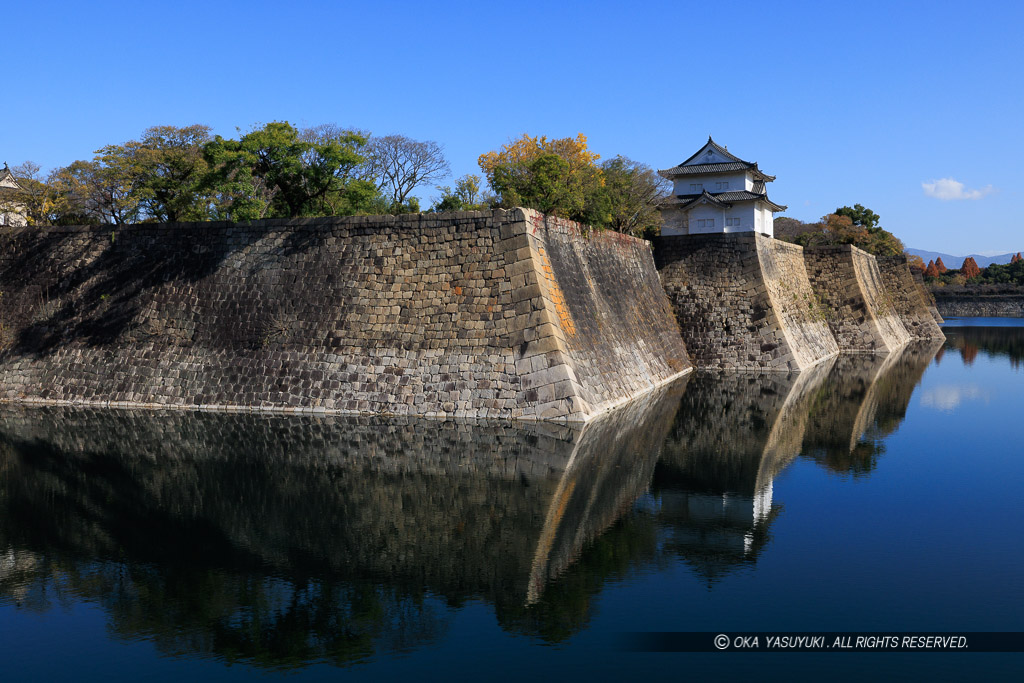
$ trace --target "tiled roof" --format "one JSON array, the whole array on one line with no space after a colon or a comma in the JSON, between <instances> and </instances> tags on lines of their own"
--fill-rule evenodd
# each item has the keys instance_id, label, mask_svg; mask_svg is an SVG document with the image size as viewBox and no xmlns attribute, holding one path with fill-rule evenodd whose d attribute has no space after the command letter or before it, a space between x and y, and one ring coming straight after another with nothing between
<instances>
[{"instance_id":1,"label":"tiled roof","mask_svg":"<svg viewBox=\"0 0 1024 683\"><path fill-rule=\"evenodd\" d=\"M757 178L770 182L774 180L775 176L769 176L758 169L756 162L750 162L743 160L728 152L726 148L717 144L709 135L708 142L690 157L676 166L668 169L658 171L659 175L669 178L687 175L721 173L744 170L752 170ZM730 160L729 162L697 164L691 164L708 146L720 155Z\"/></svg>"},{"instance_id":2,"label":"tiled roof","mask_svg":"<svg viewBox=\"0 0 1024 683\"><path fill-rule=\"evenodd\" d=\"M708 142L690 157L678 165L682 166L687 164L698 156L705 148L709 146L719 154L735 162L744 163L749 163L728 152L727 148L724 147L715 143L709 134Z\"/></svg>"},{"instance_id":3,"label":"tiled roof","mask_svg":"<svg viewBox=\"0 0 1024 683\"><path fill-rule=\"evenodd\" d=\"M691 175L725 173L739 171L751 171L758 180L772 182L776 176L771 176L759 170L757 163L741 162L729 162L727 163L697 164L686 166L681 165L658 171L659 175L666 178L670 178Z\"/></svg>"},{"instance_id":4,"label":"tiled roof","mask_svg":"<svg viewBox=\"0 0 1024 683\"><path fill-rule=\"evenodd\" d=\"M716 173L745 170L753 165L746 162L722 162L724 163L696 164L687 166L681 165L658 172L662 174L680 175Z\"/></svg>"},{"instance_id":5,"label":"tiled roof","mask_svg":"<svg viewBox=\"0 0 1024 683\"><path fill-rule=\"evenodd\" d=\"M706 190L700 194L670 196L662 202L662 206L672 206L684 209L702 199L706 200L713 204L724 207L728 207L733 203L743 201L762 201L775 211L784 211L787 207L783 205L779 205L771 201L764 192L758 193L746 191L723 192L712 194Z\"/></svg>"}]
</instances>

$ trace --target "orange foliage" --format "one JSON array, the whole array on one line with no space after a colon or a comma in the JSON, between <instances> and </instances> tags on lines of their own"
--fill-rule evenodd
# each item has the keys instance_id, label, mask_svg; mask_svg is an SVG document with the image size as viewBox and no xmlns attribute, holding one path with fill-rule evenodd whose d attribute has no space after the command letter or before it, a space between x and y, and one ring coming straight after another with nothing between
<instances>
[{"instance_id":1,"label":"orange foliage","mask_svg":"<svg viewBox=\"0 0 1024 683\"><path fill-rule=\"evenodd\" d=\"M967 257L962 265L960 270L965 279L970 279L980 275L981 271L976 262L972 257Z\"/></svg>"},{"instance_id":2,"label":"orange foliage","mask_svg":"<svg viewBox=\"0 0 1024 683\"><path fill-rule=\"evenodd\" d=\"M1010 263L1014 263L1019 261L1024 260L1024 258L1022 258L1021 252L1016 253L1011 259Z\"/></svg>"},{"instance_id":3,"label":"orange foliage","mask_svg":"<svg viewBox=\"0 0 1024 683\"><path fill-rule=\"evenodd\" d=\"M568 163L571 172L595 169L600 155L590 152L587 146L587 137L580 132L575 138L566 138L549 140L546 136L531 136L525 133L519 138L505 145L498 151L487 152L479 157L478 163L490 183L494 178L494 171L498 166L515 165L532 161L544 154L554 154Z\"/></svg>"},{"instance_id":4,"label":"orange foliage","mask_svg":"<svg viewBox=\"0 0 1024 683\"><path fill-rule=\"evenodd\" d=\"M925 276L935 278L939 277L940 274L934 261L930 260L924 272Z\"/></svg>"},{"instance_id":5,"label":"orange foliage","mask_svg":"<svg viewBox=\"0 0 1024 683\"><path fill-rule=\"evenodd\" d=\"M963 347L960 350L964 365L969 366L973 364L978 354L979 350L979 346L969 343L965 343Z\"/></svg>"},{"instance_id":6,"label":"orange foliage","mask_svg":"<svg viewBox=\"0 0 1024 683\"><path fill-rule=\"evenodd\" d=\"M948 268L944 264L940 256L935 262L936 268L940 274L947 272Z\"/></svg>"}]
</instances>

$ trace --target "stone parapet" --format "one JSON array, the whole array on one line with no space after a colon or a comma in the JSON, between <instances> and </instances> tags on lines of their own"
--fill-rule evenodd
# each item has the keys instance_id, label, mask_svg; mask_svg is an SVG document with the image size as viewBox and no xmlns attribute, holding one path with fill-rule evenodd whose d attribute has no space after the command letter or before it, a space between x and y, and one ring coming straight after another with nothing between
<instances>
[{"instance_id":1,"label":"stone parapet","mask_svg":"<svg viewBox=\"0 0 1024 683\"><path fill-rule=\"evenodd\" d=\"M804 265L802 247L786 243L755 233L741 233L662 237L654 239L655 261L674 310L690 356L697 367L711 369L735 369L802 370L837 354L839 349L825 321L826 313L812 290Z\"/></svg>"},{"instance_id":2,"label":"stone parapet","mask_svg":"<svg viewBox=\"0 0 1024 683\"><path fill-rule=\"evenodd\" d=\"M850 244L807 248L804 252L807 273L814 290L825 307L829 326L842 351L888 353L906 344L912 338L898 315L893 297L886 288L874 256Z\"/></svg>"},{"instance_id":3,"label":"stone parapet","mask_svg":"<svg viewBox=\"0 0 1024 683\"><path fill-rule=\"evenodd\" d=\"M590 234L585 227L516 209L442 214L123 226L12 229L0 237L0 400L46 403L312 413L347 413L585 421L687 371L691 366L645 242L617 234Z\"/></svg>"}]
</instances>

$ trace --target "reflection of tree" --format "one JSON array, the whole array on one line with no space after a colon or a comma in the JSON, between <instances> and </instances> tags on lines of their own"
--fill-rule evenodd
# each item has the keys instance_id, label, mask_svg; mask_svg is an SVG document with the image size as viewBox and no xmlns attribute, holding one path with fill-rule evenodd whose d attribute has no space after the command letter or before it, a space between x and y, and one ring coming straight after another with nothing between
<instances>
[{"instance_id":1,"label":"reflection of tree","mask_svg":"<svg viewBox=\"0 0 1024 683\"><path fill-rule=\"evenodd\" d=\"M944 329L947 339L946 347L958 350L965 365L972 364L981 350L989 357L1008 357L1012 368L1020 368L1024 358L1024 334L1019 327L970 327L949 327Z\"/></svg>"}]
</instances>

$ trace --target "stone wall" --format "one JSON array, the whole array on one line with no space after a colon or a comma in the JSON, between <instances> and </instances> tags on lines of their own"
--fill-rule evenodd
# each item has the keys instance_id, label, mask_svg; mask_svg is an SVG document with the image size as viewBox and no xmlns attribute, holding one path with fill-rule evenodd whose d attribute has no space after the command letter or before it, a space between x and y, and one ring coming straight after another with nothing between
<instances>
[{"instance_id":1,"label":"stone wall","mask_svg":"<svg viewBox=\"0 0 1024 683\"><path fill-rule=\"evenodd\" d=\"M898 316L911 336L916 339L943 339L944 335L938 325L930 309L934 307L926 291L915 282L905 255L885 257L876 257L879 270L884 280L885 287L895 307Z\"/></svg>"},{"instance_id":2,"label":"stone wall","mask_svg":"<svg viewBox=\"0 0 1024 683\"><path fill-rule=\"evenodd\" d=\"M931 291L925 285L923 281L923 274L919 269L915 268L911 270L914 281L928 302L929 306L929 311L936 323L942 324L944 320L938 311L935 298Z\"/></svg>"},{"instance_id":3,"label":"stone wall","mask_svg":"<svg viewBox=\"0 0 1024 683\"><path fill-rule=\"evenodd\" d=\"M801 247L753 233L658 237L654 242L655 260L691 357L697 367L718 369L756 368L798 371L837 354L838 347L825 322L825 313L814 295L804 267Z\"/></svg>"},{"instance_id":4,"label":"stone wall","mask_svg":"<svg viewBox=\"0 0 1024 683\"><path fill-rule=\"evenodd\" d=\"M872 255L851 245L840 245L808 248L804 252L806 267L812 287L825 307L828 324L842 351L887 353L907 343L912 338L897 314L895 303L885 286L875 259Z\"/></svg>"},{"instance_id":5,"label":"stone wall","mask_svg":"<svg viewBox=\"0 0 1024 683\"><path fill-rule=\"evenodd\" d=\"M948 295L940 290L935 293L935 302L940 314L945 316L964 317L1024 317L1024 296L1018 295L970 295L958 294Z\"/></svg>"},{"instance_id":6,"label":"stone wall","mask_svg":"<svg viewBox=\"0 0 1024 683\"><path fill-rule=\"evenodd\" d=\"M0 235L0 399L96 405L481 417L583 421L687 371L691 367L645 242L614 233L584 235L581 226L520 209L506 211L221 223L14 229Z\"/></svg>"}]
</instances>

